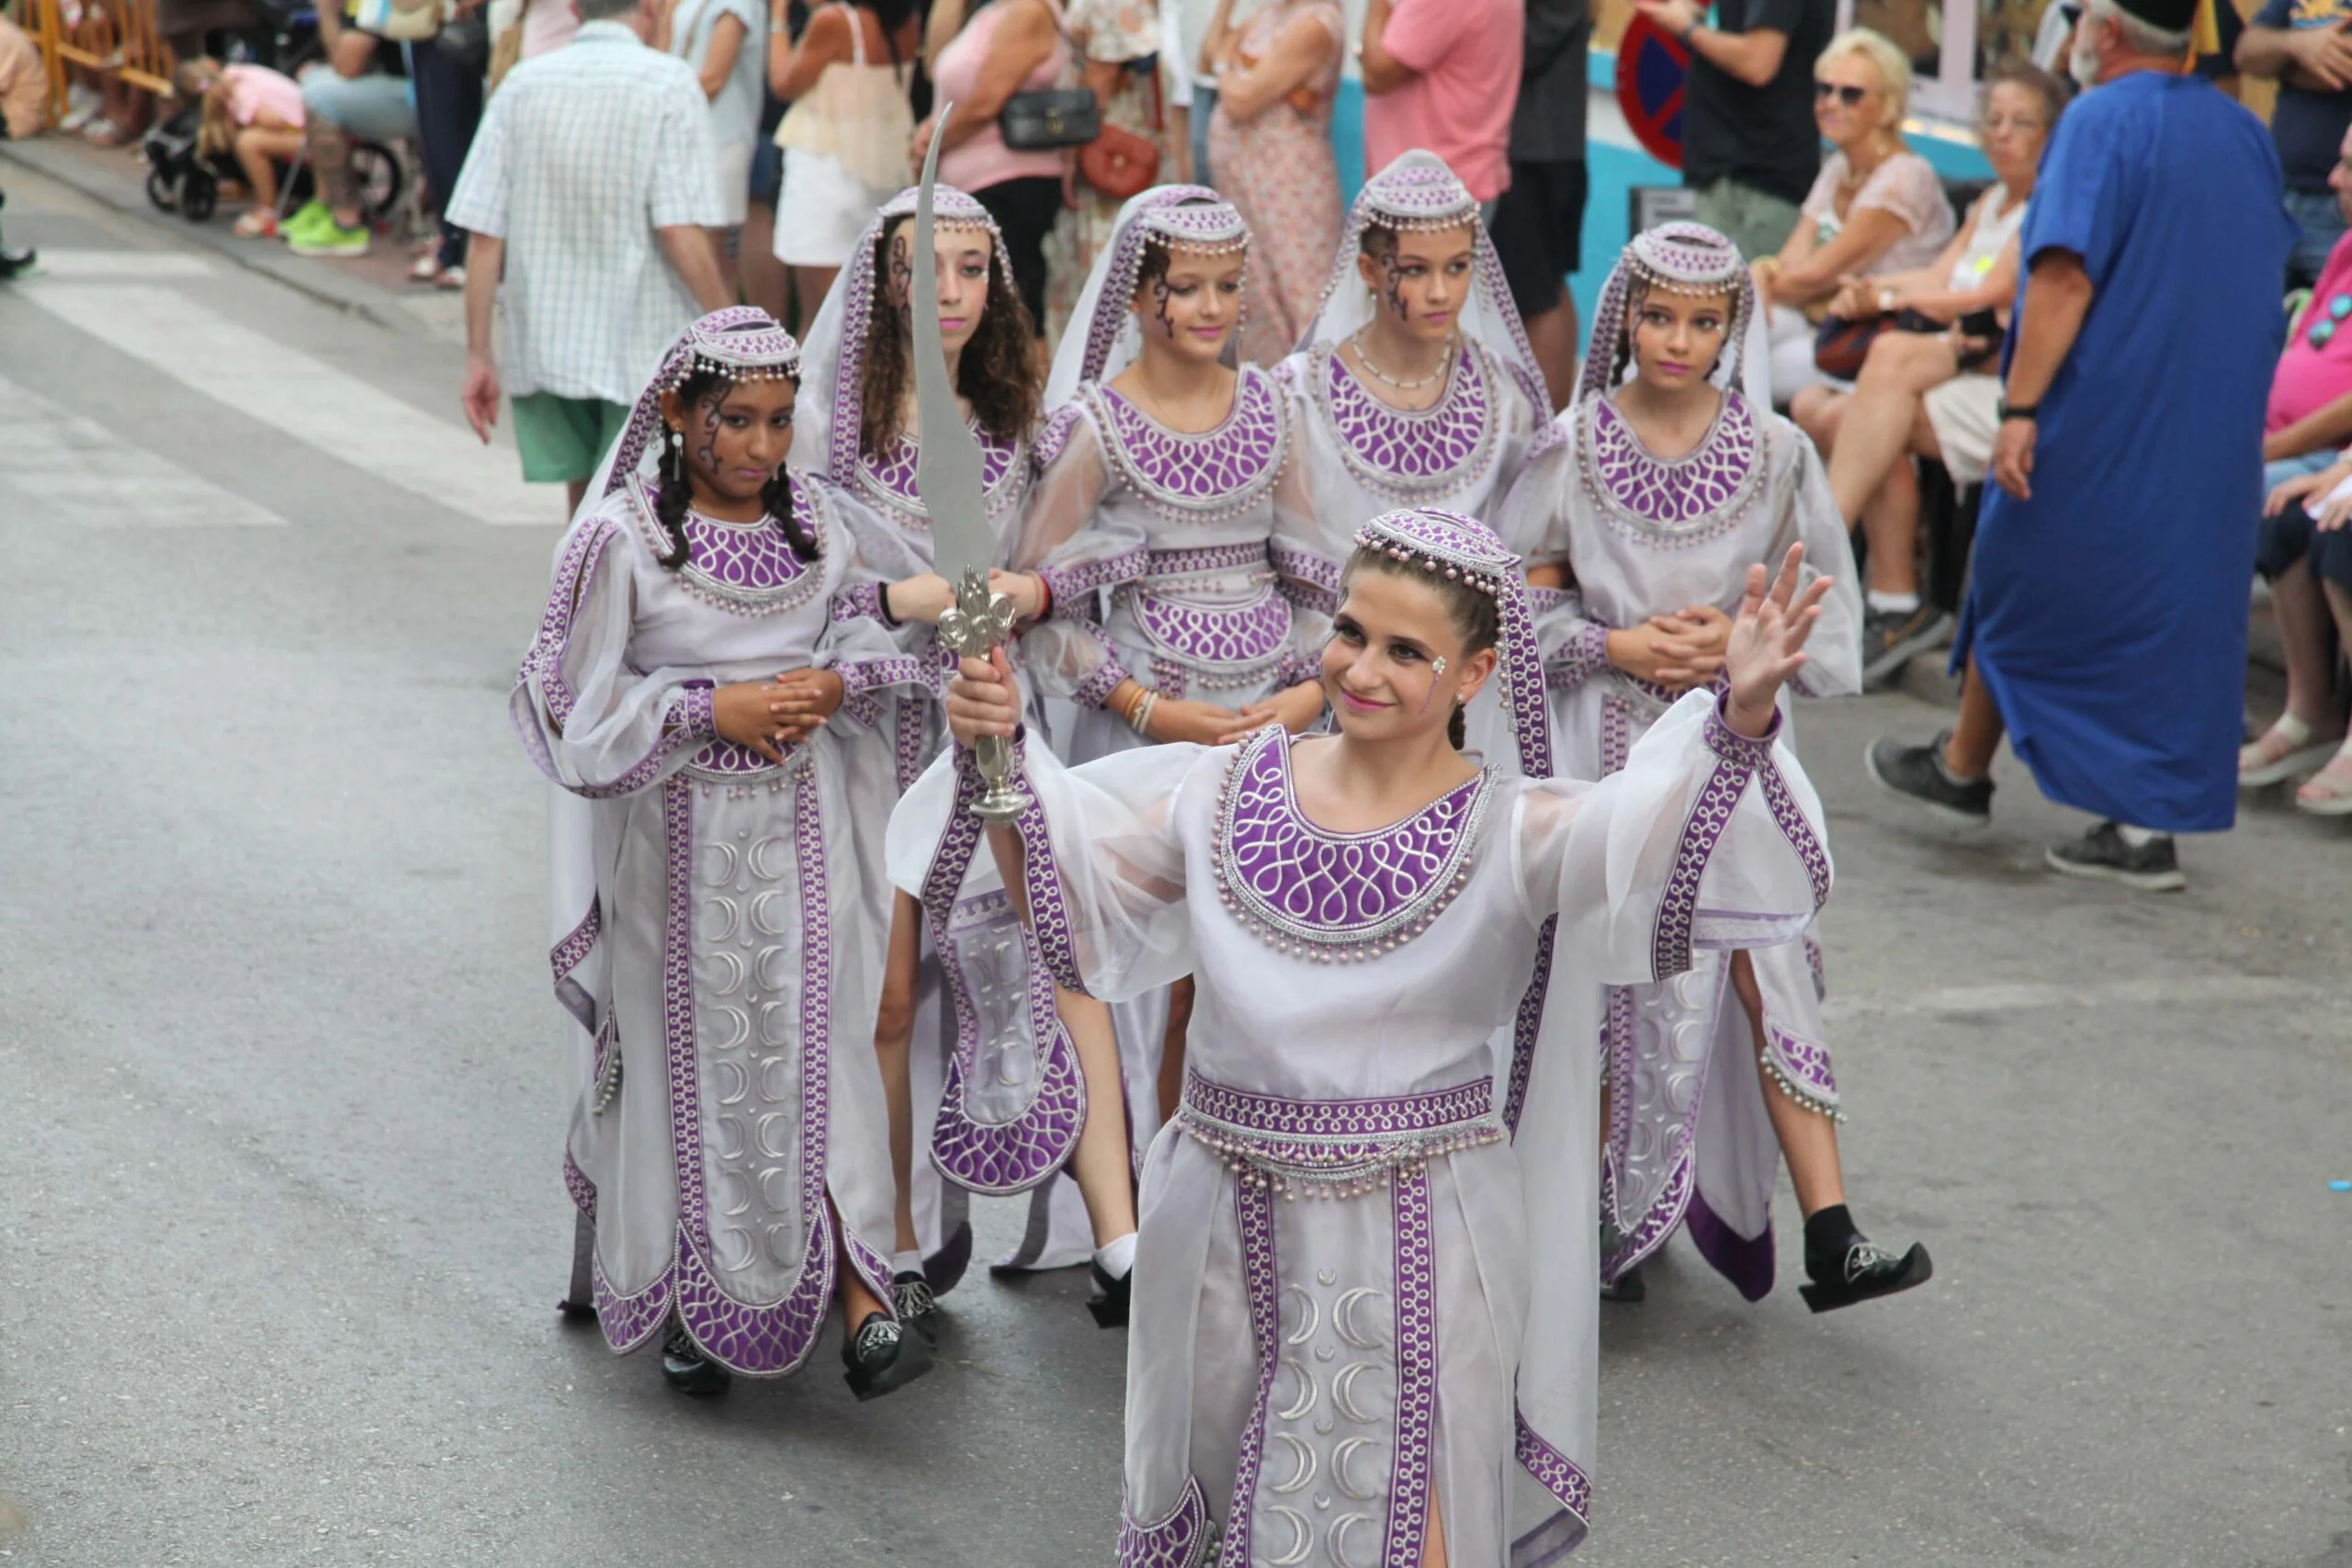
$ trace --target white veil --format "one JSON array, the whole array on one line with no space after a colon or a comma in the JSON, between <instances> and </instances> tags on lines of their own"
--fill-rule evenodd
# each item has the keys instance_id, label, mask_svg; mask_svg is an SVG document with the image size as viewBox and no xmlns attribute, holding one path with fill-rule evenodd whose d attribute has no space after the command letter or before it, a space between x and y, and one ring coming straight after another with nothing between
<instances>
[{"instance_id":1,"label":"white veil","mask_svg":"<svg viewBox=\"0 0 2352 1568\"><path fill-rule=\"evenodd\" d=\"M1365 184L1351 209L1322 299L1296 348L1303 350L1317 343L1339 344L1367 323L1375 308L1369 291L1362 286L1356 264L1366 229L1435 231L1472 225L1475 240L1473 287L1459 318L1462 335L1481 344L1507 367L1542 419L1552 404L1476 198L1438 154L1417 149L1404 152Z\"/></svg>"},{"instance_id":2,"label":"white veil","mask_svg":"<svg viewBox=\"0 0 2352 1568\"><path fill-rule=\"evenodd\" d=\"M910 186L879 207L853 246L848 263L838 273L801 346L803 400L796 417L792 459L804 468L822 473L844 487L852 481L857 461L865 364L876 280L874 261L876 243L890 223L916 213L917 187ZM985 229L992 238L996 264L990 280L990 291L1012 289L1011 258L998 223L976 199L951 186L934 186L934 224L941 228Z\"/></svg>"},{"instance_id":3,"label":"white veil","mask_svg":"<svg viewBox=\"0 0 2352 1568\"><path fill-rule=\"evenodd\" d=\"M1099 251L1056 355L1046 389L1044 405L1048 413L1069 401L1082 383L1109 381L1140 353L1140 335L1129 308L1147 240L1157 239L1188 249L1216 253L1246 252L1250 232L1237 209L1214 191L1199 186L1174 185L1153 187L1129 199L1120 209L1111 238Z\"/></svg>"}]
</instances>

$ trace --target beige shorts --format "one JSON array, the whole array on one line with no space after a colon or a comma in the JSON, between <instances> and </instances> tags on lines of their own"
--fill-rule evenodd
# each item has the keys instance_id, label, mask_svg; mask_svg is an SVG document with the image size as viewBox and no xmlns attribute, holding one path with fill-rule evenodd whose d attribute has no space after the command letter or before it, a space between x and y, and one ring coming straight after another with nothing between
<instances>
[{"instance_id":1,"label":"beige shorts","mask_svg":"<svg viewBox=\"0 0 2352 1568\"><path fill-rule=\"evenodd\" d=\"M1980 485L1986 477L1998 426L1998 403L2002 386L1996 376L1965 372L1927 392L1924 399L1925 411L1943 454L1944 465L1957 485Z\"/></svg>"}]
</instances>

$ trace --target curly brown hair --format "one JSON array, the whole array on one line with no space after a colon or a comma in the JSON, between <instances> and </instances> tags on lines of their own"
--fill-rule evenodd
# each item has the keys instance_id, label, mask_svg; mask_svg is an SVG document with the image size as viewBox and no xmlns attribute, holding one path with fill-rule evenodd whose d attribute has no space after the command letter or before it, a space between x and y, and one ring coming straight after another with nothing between
<instances>
[{"instance_id":1,"label":"curly brown hair","mask_svg":"<svg viewBox=\"0 0 2352 1568\"><path fill-rule=\"evenodd\" d=\"M978 328L958 359L957 393L967 400L982 431L995 442L1009 443L1028 435L1037 420L1042 392L1035 347L1035 328L996 246L990 245L988 299ZM861 454L870 459L888 450L901 434L901 412L912 372L910 333L899 307L878 282L871 296L861 400ZM878 281L889 276L889 246L907 219L888 225L875 242L874 276Z\"/></svg>"}]
</instances>

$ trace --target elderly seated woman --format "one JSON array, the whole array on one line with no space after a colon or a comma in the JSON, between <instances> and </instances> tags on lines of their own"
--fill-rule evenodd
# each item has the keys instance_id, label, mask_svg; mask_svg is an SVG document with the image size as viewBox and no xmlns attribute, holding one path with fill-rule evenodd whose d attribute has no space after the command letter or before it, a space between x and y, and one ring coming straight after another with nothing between
<instances>
[{"instance_id":1,"label":"elderly seated woman","mask_svg":"<svg viewBox=\"0 0 2352 1568\"><path fill-rule=\"evenodd\" d=\"M1802 209L1798 221L1777 254L1756 259L1754 272L1760 300L1770 305L1771 394L1784 407L1800 389L1824 378L1814 361L1815 321L1854 276L1874 279L1927 267L1953 235L1954 219L1937 175L1925 158L1908 149L1900 132L1912 80L1910 64L1897 45L1875 31L1856 28L1834 39L1815 62L1815 114L1820 131L1834 147Z\"/></svg>"},{"instance_id":2,"label":"elderly seated woman","mask_svg":"<svg viewBox=\"0 0 2352 1568\"><path fill-rule=\"evenodd\" d=\"M2068 92L2056 77L2031 65L2012 64L1992 73L1980 127L1981 141L1998 178L1976 201L1962 230L1930 265L1917 270L1851 281L1838 294L1832 313L1850 320L1905 312L1910 325L1944 324L1946 332L1886 330L1875 336L1850 394L1823 382L1802 389L1792 401L1792 415L1829 457L1828 476L1849 528L1860 525L1869 547L1863 650L1865 690L1883 686L1915 654L1935 645L1950 629L1951 616L1921 601L1917 564L1920 495L1912 457L1941 460L1962 486L1983 481L1998 423L1997 338L1975 335L1960 322L1983 331L1987 311L2005 321L2016 291L2020 231L2042 152Z\"/></svg>"}]
</instances>

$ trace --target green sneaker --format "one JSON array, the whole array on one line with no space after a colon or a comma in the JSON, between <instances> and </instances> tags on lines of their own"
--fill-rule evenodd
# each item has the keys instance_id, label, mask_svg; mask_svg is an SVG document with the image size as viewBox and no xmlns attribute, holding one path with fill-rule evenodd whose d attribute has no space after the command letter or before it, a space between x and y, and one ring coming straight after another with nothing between
<instances>
[{"instance_id":1,"label":"green sneaker","mask_svg":"<svg viewBox=\"0 0 2352 1568\"><path fill-rule=\"evenodd\" d=\"M348 229L342 228L330 219L324 225L305 231L289 240L289 248L294 254L308 257L354 257L365 255L370 248L370 234L364 223Z\"/></svg>"},{"instance_id":2,"label":"green sneaker","mask_svg":"<svg viewBox=\"0 0 2352 1568\"><path fill-rule=\"evenodd\" d=\"M332 214L327 205L322 200L314 198L281 221L278 230L279 235L288 241L304 235L313 229L332 222Z\"/></svg>"}]
</instances>

